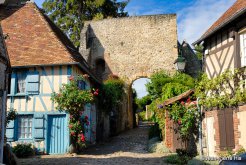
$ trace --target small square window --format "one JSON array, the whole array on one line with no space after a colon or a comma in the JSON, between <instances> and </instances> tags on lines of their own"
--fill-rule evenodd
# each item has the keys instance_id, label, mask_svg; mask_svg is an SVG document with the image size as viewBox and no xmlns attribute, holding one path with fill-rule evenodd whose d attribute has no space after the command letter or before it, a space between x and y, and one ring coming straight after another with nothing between
<instances>
[{"instance_id":1,"label":"small square window","mask_svg":"<svg viewBox=\"0 0 246 165\"><path fill-rule=\"evenodd\" d=\"M20 115L22 116L18 116L18 138L24 139L28 139L32 138L32 123L33 119L32 115Z\"/></svg>"}]
</instances>

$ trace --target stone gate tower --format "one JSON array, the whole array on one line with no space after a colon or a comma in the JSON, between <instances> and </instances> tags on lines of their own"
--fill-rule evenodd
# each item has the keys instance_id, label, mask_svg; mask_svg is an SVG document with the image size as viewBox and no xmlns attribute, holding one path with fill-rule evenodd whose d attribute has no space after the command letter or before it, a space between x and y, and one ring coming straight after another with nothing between
<instances>
[{"instance_id":1,"label":"stone gate tower","mask_svg":"<svg viewBox=\"0 0 246 165\"><path fill-rule=\"evenodd\" d=\"M107 79L109 74L114 74L125 80L126 84L129 88L128 93L128 106L126 106L128 114L127 113L128 118L127 122L128 127L132 127L131 94L131 85L133 81L141 77L149 77L154 72L158 70L165 70L168 72L174 72L175 69L173 64L178 55L177 48L177 37L176 14L166 14L164 15L140 16L133 17L117 18L86 22L81 33L81 41L80 52L88 63L94 72L103 80Z\"/></svg>"}]
</instances>

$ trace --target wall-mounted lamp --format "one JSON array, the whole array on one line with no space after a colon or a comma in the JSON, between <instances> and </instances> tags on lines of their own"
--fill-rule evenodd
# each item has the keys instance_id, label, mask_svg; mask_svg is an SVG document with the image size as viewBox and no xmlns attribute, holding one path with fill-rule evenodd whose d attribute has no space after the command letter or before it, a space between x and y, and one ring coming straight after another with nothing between
<instances>
[{"instance_id":1,"label":"wall-mounted lamp","mask_svg":"<svg viewBox=\"0 0 246 165\"><path fill-rule=\"evenodd\" d=\"M179 72L183 72L185 69L186 63L186 59L183 57L181 48L179 48L178 51L178 57L175 61L174 63L175 65L176 70L181 71Z\"/></svg>"}]
</instances>

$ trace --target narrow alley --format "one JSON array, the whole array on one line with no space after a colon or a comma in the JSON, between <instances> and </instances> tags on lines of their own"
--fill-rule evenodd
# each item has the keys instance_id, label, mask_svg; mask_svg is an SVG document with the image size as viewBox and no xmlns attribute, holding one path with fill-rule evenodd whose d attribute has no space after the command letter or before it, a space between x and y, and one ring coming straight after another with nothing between
<instances>
[{"instance_id":1,"label":"narrow alley","mask_svg":"<svg viewBox=\"0 0 246 165\"><path fill-rule=\"evenodd\" d=\"M45 155L24 159L19 159L20 164L27 165L49 165L47 164L53 165L57 164L62 165L111 165L142 165L146 164L151 165L155 165L164 164L163 160L164 154L149 153L147 152L148 132L148 127L147 122L138 128L133 129L125 132L117 136L112 138L109 142L91 147L87 149L84 153L76 155L66 154L68 155Z\"/></svg>"}]
</instances>

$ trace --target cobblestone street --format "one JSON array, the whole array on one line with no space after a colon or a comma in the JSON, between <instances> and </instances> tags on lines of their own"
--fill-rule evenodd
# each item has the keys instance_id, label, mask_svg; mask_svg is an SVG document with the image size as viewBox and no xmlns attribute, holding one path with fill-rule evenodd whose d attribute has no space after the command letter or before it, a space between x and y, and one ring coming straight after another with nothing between
<instances>
[{"instance_id":1,"label":"cobblestone street","mask_svg":"<svg viewBox=\"0 0 246 165\"><path fill-rule=\"evenodd\" d=\"M123 133L111 139L109 142L92 147L86 150L83 154L77 155L73 155L69 154L65 155L48 155L38 156L30 158L24 159L20 159L20 164L27 165L45 165L49 164L51 165L55 164L64 165L71 165L69 164L76 165L142 165L146 164L151 165L155 165L164 164L163 161L164 154L147 153L147 149L148 133L148 128L144 126L145 127L140 127Z\"/></svg>"}]
</instances>

